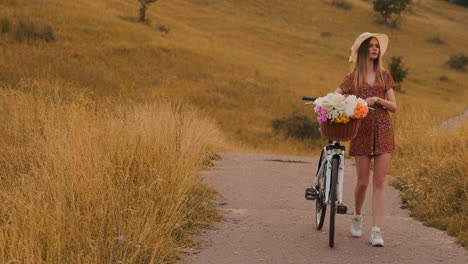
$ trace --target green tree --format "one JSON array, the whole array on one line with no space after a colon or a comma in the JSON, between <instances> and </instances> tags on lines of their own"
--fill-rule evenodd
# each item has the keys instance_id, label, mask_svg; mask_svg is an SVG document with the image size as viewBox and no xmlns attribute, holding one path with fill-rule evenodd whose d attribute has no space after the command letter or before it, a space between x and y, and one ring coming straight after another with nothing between
<instances>
[{"instance_id":1,"label":"green tree","mask_svg":"<svg viewBox=\"0 0 468 264\"><path fill-rule=\"evenodd\" d=\"M139 21L141 22L145 22L146 20L146 12L150 4L154 3L158 0L137 0L139 1L141 5L139 11Z\"/></svg>"},{"instance_id":2,"label":"green tree","mask_svg":"<svg viewBox=\"0 0 468 264\"><path fill-rule=\"evenodd\" d=\"M374 0L373 2L374 6L373 8L376 12L380 13L382 17L384 20L385 24L388 24L389 20L392 16L394 14L400 15L401 12L405 10L408 4L410 4L411 0Z\"/></svg>"},{"instance_id":3,"label":"green tree","mask_svg":"<svg viewBox=\"0 0 468 264\"><path fill-rule=\"evenodd\" d=\"M450 2L460 5L468 7L468 0L450 0Z\"/></svg>"},{"instance_id":4,"label":"green tree","mask_svg":"<svg viewBox=\"0 0 468 264\"><path fill-rule=\"evenodd\" d=\"M408 74L408 68L404 68L401 57L393 57L392 56L391 61L389 68L391 74L394 80L397 84L397 85L394 90L401 90L401 86L403 81L406 77Z\"/></svg>"}]
</instances>

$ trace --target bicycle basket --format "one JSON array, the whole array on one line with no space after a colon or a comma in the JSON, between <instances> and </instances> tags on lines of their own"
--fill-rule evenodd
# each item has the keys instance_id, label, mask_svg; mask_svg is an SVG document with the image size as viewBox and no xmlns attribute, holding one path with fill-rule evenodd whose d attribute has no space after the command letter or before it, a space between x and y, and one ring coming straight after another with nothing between
<instances>
[{"instance_id":1,"label":"bicycle basket","mask_svg":"<svg viewBox=\"0 0 468 264\"><path fill-rule=\"evenodd\" d=\"M321 136L335 141L348 141L353 139L357 134L360 125L361 119L351 119L351 121L345 124L339 123L333 123L328 120L320 125Z\"/></svg>"}]
</instances>

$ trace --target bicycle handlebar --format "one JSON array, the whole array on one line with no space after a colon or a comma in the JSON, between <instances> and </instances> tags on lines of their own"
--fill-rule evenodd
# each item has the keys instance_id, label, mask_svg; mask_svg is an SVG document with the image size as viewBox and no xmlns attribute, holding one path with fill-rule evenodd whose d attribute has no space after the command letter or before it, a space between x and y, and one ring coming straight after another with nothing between
<instances>
[{"instance_id":1,"label":"bicycle handlebar","mask_svg":"<svg viewBox=\"0 0 468 264\"><path fill-rule=\"evenodd\" d=\"M315 101L317 98L314 97L304 96L303 95L302 100L311 101Z\"/></svg>"}]
</instances>

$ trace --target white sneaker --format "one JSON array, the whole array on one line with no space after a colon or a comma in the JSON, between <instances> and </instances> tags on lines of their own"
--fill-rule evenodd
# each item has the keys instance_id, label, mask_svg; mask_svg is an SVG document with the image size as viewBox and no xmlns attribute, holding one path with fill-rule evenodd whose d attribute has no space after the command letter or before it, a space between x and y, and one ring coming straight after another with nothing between
<instances>
[{"instance_id":1,"label":"white sneaker","mask_svg":"<svg viewBox=\"0 0 468 264\"><path fill-rule=\"evenodd\" d=\"M361 227L362 229L362 223L363 219L362 215L353 215L351 227L351 233L353 237L361 237L362 233Z\"/></svg>"},{"instance_id":2,"label":"white sneaker","mask_svg":"<svg viewBox=\"0 0 468 264\"><path fill-rule=\"evenodd\" d=\"M371 235L369 243L371 243L373 247L374 246L378 247L382 247L384 246L384 242L382 238L381 231L379 227L373 227L371 233Z\"/></svg>"}]
</instances>

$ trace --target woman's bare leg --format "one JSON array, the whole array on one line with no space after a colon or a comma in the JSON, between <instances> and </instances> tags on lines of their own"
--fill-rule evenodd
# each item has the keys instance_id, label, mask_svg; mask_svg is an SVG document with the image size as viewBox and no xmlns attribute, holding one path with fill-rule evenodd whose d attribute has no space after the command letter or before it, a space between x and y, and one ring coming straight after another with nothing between
<instances>
[{"instance_id":1,"label":"woman's bare leg","mask_svg":"<svg viewBox=\"0 0 468 264\"><path fill-rule=\"evenodd\" d=\"M366 194L366 191L369 183L370 171L370 166L371 156L356 156L355 159L356 162L357 180L355 188L355 215L362 215L362 209Z\"/></svg>"},{"instance_id":2,"label":"woman's bare leg","mask_svg":"<svg viewBox=\"0 0 468 264\"><path fill-rule=\"evenodd\" d=\"M390 161L391 155L390 153L380 154L375 156L374 161L373 184L373 201L372 205L373 209L373 226L380 227L384 208L384 190L386 174L388 166Z\"/></svg>"}]
</instances>

